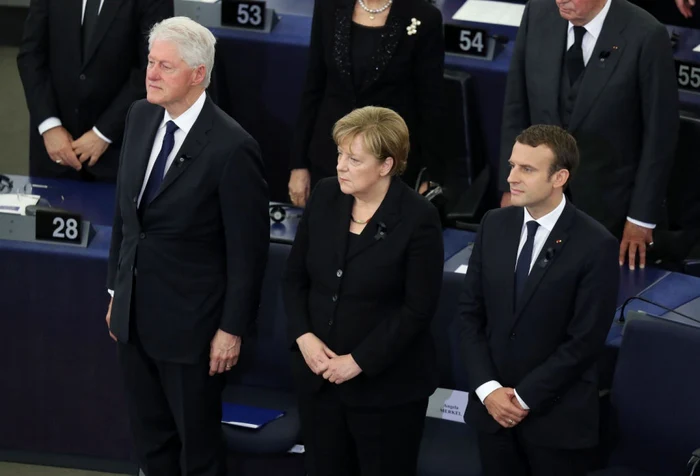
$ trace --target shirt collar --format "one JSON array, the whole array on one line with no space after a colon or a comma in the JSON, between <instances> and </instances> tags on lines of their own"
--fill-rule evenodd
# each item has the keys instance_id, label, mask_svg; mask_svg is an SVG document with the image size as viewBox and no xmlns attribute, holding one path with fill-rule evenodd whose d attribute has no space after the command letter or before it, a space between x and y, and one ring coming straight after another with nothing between
<instances>
[{"instance_id":1,"label":"shirt collar","mask_svg":"<svg viewBox=\"0 0 700 476\"><path fill-rule=\"evenodd\" d=\"M562 214L566 204L566 200L565 196L562 196L562 199L559 205L553 210L544 216L537 220L534 219L529 213L526 207L524 209L524 221L523 226L525 226L529 221L537 221L541 227L546 229L550 234L558 220Z\"/></svg>"},{"instance_id":2,"label":"shirt collar","mask_svg":"<svg viewBox=\"0 0 700 476\"><path fill-rule=\"evenodd\" d=\"M604 22L610 8L611 2L613 0L607 0L606 3L600 12L588 23L584 26L587 32L596 40L598 39L602 30ZM570 32L574 27L574 25L569 21L568 31Z\"/></svg>"},{"instance_id":3,"label":"shirt collar","mask_svg":"<svg viewBox=\"0 0 700 476\"><path fill-rule=\"evenodd\" d=\"M167 122L172 120L178 127L178 130L182 131L187 135L196 121L204 105L206 98L206 92L202 92L199 98L182 114L176 119L172 119L172 118L166 109L160 128L163 128Z\"/></svg>"}]
</instances>

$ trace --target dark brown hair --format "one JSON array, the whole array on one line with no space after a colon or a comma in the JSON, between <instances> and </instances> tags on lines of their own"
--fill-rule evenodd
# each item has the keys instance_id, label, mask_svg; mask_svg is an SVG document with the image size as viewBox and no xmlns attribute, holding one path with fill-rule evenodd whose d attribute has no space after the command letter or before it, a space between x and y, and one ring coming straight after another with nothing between
<instances>
[{"instance_id":1,"label":"dark brown hair","mask_svg":"<svg viewBox=\"0 0 700 476\"><path fill-rule=\"evenodd\" d=\"M578 147L575 138L565 130L560 127L552 125L533 125L528 128L519 134L516 139L517 142L532 147L536 147L543 145L547 147L552 151L554 158L549 170L549 178L558 171L564 169L568 170L570 175L569 182L580 162Z\"/></svg>"}]
</instances>

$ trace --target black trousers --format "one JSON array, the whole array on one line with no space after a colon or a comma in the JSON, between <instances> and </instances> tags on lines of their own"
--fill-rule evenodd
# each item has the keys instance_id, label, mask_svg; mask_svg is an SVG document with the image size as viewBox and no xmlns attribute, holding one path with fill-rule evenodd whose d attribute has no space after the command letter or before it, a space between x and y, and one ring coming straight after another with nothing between
<instances>
[{"instance_id":1,"label":"black trousers","mask_svg":"<svg viewBox=\"0 0 700 476\"><path fill-rule=\"evenodd\" d=\"M484 476L585 476L594 456L593 449L577 450L565 450L535 446L524 440L518 433L517 429L501 430L494 434L479 432L478 442Z\"/></svg>"},{"instance_id":2,"label":"black trousers","mask_svg":"<svg viewBox=\"0 0 700 476\"><path fill-rule=\"evenodd\" d=\"M342 403L334 387L326 383L318 393L300 398L300 412L303 440L306 451L306 467L308 476L415 476L420 443L423 431L428 399L386 408L365 408L351 407Z\"/></svg>"},{"instance_id":3,"label":"black trousers","mask_svg":"<svg viewBox=\"0 0 700 476\"><path fill-rule=\"evenodd\" d=\"M221 394L225 380L222 375L208 376L209 362L205 361L192 365L163 362L151 359L136 339L128 344L119 343L119 356L125 384L130 421L139 464L146 476L226 476L225 450L221 429Z\"/></svg>"}]
</instances>

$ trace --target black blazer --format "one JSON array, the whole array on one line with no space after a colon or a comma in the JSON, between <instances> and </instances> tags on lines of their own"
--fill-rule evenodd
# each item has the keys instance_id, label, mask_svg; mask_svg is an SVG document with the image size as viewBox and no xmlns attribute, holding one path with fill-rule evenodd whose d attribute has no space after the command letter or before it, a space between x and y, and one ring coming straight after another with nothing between
<instances>
[{"instance_id":1,"label":"black blazer","mask_svg":"<svg viewBox=\"0 0 700 476\"><path fill-rule=\"evenodd\" d=\"M95 127L113 142L90 172L101 179L116 179L120 149L127 110L133 101L145 97L145 72L147 60L147 34L153 24L173 15L173 0L105 0L98 18L98 23L87 55L83 59L81 35L82 0L31 0L17 61L30 113L30 158L33 172L56 176L67 169L49 160L37 128L48 117L58 117L75 139Z\"/></svg>"},{"instance_id":2,"label":"black blazer","mask_svg":"<svg viewBox=\"0 0 700 476\"><path fill-rule=\"evenodd\" d=\"M581 163L570 184L570 192L576 206L603 224L615 234L621 234L626 216L649 223L659 223L679 127L678 91L672 50L665 27L643 10L625 0L613 0L583 77L568 128L577 141L581 156ZM562 66L566 44L568 22L561 18L554 0L532 0L527 4L516 42L507 83L501 142L500 185L502 191L509 191L506 179L510 169L507 164L516 136L524 129L534 124L562 125L559 109L559 96Z\"/></svg>"},{"instance_id":3,"label":"black blazer","mask_svg":"<svg viewBox=\"0 0 700 476\"><path fill-rule=\"evenodd\" d=\"M514 388L532 411L516 429L528 441L534 445L572 449L590 447L596 444L598 436L598 393L596 361L602 349L615 312L619 284L618 245L616 239L598 223L568 203L532 267L518 310L513 307L514 273L523 219L523 209L514 207L490 211L484 218L475 242L459 304L461 349L471 393L490 380L498 381L504 386ZM468 403L465 420L483 432L497 432L501 427L489 414L474 392Z\"/></svg>"},{"instance_id":4,"label":"black blazer","mask_svg":"<svg viewBox=\"0 0 700 476\"><path fill-rule=\"evenodd\" d=\"M352 247L348 247L350 219L354 198L341 192L336 177L319 182L302 217L288 261L283 283L285 305L289 323L289 341L292 348L293 370L302 394L318 391L324 381L308 368L295 342L296 338L311 331L339 355L351 354L363 372L355 378L336 387L347 404L363 406L389 406L428 397L438 385L430 323L436 310L441 287L443 263L443 244L440 220L437 211L430 203L397 179L393 179L386 197Z\"/></svg>"},{"instance_id":5,"label":"black blazer","mask_svg":"<svg viewBox=\"0 0 700 476\"><path fill-rule=\"evenodd\" d=\"M292 147L290 168L314 168L326 176L336 176L337 150L332 138L332 128L336 121L354 109L370 105L390 108L403 117L411 134L411 152L404 177L409 185L413 186L419 170L426 165L434 179L442 180L443 160L440 135L442 119L442 92L444 61L444 44L442 32L442 18L439 10L424 0L396 0L391 8L381 40L381 46L371 60L372 71L358 92L353 85L351 57L351 29L355 0L316 0L313 19L307 76L302 98L300 114ZM408 35L407 30L412 18L422 21L415 35Z\"/></svg>"},{"instance_id":6,"label":"black blazer","mask_svg":"<svg viewBox=\"0 0 700 476\"><path fill-rule=\"evenodd\" d=\"M111 319L111 330L121 343L130 341L130 322L134 317L139 340L151 357L164 361L192 363L208 356L210 342L218 328L240 337L257 314L261 281L266 263L269 239L268 191L263 176L263 166L258 145L248 133L207 98L203 109L165 176L158 193L143 213L143 222L138 219L137 203L156 132L163 119L164 109L143 100L136 102L129 111L117 183L116 207L109 260L108 287L115 290Z\"/></svg>"}]
</instances>

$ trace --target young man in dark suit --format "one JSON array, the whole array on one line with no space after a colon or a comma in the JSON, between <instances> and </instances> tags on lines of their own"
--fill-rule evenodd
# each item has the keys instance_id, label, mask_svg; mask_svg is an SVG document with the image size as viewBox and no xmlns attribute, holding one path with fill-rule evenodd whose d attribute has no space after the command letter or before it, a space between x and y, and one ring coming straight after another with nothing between
<instances>
[{"instance_id":1,"label":"young man in dark suit","mask_svg":"<svg viewBox=\"0 0 700 476\"><path fill-rule=\"evenodd\" d=\"M563 191L579 161L576 143L572 136L557 126L532 126L518 136L509 161L511 171L508 177L513 206L486 213L478 232L459 304L461 349L472 393L464 419L479 431L479 444L485 476L573 476L584 475L590 451L598 442L598 394L596 361L602 349L615 311L619 277L616 239L600 224L566 201Z\"/></svg>"},{"instance_id":2,"label":"young man in dark suit","mask_svg":"<svg viewBox=\"0 0 700 476\"><path fill-rule=\"evenodd\" d=\"M550 124L562 126L576 138L581 157L580 167L569 188L569 196L577 207L600 222L620 240L619 261L621 266L627 259L629 268L645 267L647 248L653 245L653 228L663 220L663 206L667 184L673 160L679 125L678 93L672 48L666 28L644 10L624 0L532 0L527 4L516 41L508 77L503 118L499 185L504 194L502 204L507 206L510 195L507 181L510 150L517 135L532 124Z\"/></svg>"},{"instance_id":3,"label":"young man in dark suit","mask_svg":"<svg viewBox=\"0 0 700 476\"><path fill-rule=\"evenodd\" d=\"M109 181L116 179L119 156L127 110L133 101L145 97L144 83L147 51L146 37L151 25L173 15L173 0L31 0L20 50L17 60L30 114L30 175Z\"/></svg>"},{"instance_id":4,"label":"young man in dark suit","mask_svg":"<svg viewBox=\"0 0 700 476\"><path fill-rule=\"evenodd\" d=\"M175 17L155 25L151 33L147 77L147 100L135 101L128 114L117 185L116 208L109 259L108 286L114 293L106 318L112 337L117 340L138 460L147 476L197 475L202 476L225 476L225 455L221 432L221 394L225 373L236 364L245 330L256 316L269 243L268 195L258 143L238 124L213 104L206 94L214 61L215 38L209 30L186 17Z\"/></svg>"}]
</instances>

